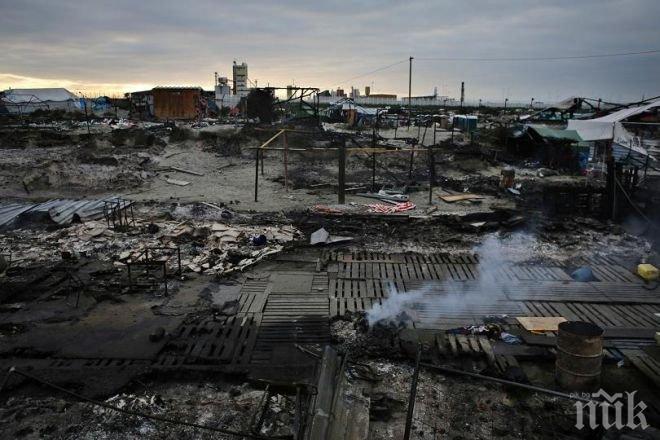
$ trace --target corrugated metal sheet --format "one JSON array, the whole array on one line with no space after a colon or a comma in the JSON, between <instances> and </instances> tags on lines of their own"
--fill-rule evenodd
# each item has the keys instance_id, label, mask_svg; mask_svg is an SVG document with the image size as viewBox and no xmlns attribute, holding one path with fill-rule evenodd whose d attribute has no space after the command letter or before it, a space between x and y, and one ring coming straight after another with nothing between
<instances>
[{"instance_id":1,"label":"corrugated metal sheet","mask_svg":"<svg viewBox=\"0 0 660 440\"><path fill-rule=\"evenodd\" d=\"M132 201L124 200L116 196L112 196L103 199L81 200L56 199L41 203L33 204L14 204L0 205L0 228L12 227L21 220L28 221L51 221L62 226L70 224L76 216L82 221L98 219L103 217L103 211L106 201L122 202L122 207L130 206Z\"/></svg>"}]
</instances>

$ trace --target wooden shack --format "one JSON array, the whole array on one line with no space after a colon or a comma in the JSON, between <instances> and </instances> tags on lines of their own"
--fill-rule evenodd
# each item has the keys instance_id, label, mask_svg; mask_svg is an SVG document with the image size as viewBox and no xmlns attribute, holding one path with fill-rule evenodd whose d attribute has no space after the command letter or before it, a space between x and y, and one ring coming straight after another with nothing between
<instances>
[{"instance_id":1,"label":"wooden shack","mask_svg":"<svg viewBox=\"0 0 660 440\"><path fill-rule=\"evenodd\" d=\"M159 120L176 119L195 119L198 115L202 90L200 87L157 87L152 90L153 100L153 109L154 117Z\"/></svg>"}]
</instances>

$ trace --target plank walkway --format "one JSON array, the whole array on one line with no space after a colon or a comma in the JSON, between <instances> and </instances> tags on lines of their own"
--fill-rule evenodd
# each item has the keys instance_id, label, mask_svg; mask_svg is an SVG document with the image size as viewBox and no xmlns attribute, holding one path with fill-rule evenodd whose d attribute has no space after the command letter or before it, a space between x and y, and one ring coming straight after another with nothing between
<instances>
[{"instance_id":1,"label":"plank walkway","mask_svg":"<svg viewBox=\"0 0 660 440\"><path fill-rule=\"evenodd\" d=\"M277 358L274 354L282 347L291 347L295 344L327 344L330 340L330 319L365 311L382 304L393 294L415 294L415 299L405 305L417 328L431 331L480 324L487 315L530 316L563 316L570 320L588 321L603 327L608 335L627 342L619 347L609 346L607 356L626 358L655 382L660 373L657 359L649 357L635 342L647 338L660 325L655 313L660 313L660 291L646 289L640 279L615 260L603 257L586 258L583 263L593 268L597 281L585 283L573 282L566 267L534 265L502 265L486 270L480 267L478 255L441 253L432 255L321 251L312 250L299 257L295 254L278 256L275 269L246 281L240 290L238 314L182 326L157 361L164 366L195 364L227 366L246 368L252 365L267 365ZM502 370L515 365L515 356L494 353L487 341L456 336L442 342L444 351L477 354L488 363Z\"/></svg>"}]
</instances>

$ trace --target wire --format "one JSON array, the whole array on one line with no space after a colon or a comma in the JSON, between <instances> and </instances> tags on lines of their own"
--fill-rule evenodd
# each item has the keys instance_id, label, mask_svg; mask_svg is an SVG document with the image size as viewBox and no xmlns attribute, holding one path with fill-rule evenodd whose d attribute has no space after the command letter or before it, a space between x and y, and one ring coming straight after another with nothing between
<instances>
[{"instance_id":1,"label":"wire","mask_svg":"<svg viewBox=\"0 0 660 440\"><path fill-rule=\"evenodd\" d=\"M634 52L626 52L603 54L596 54L573 56L541 57L487 57L483 58L449 57L440 57L436 58L430 57L417 57L416 60L431 61L475 61L479 62L504 61L544 61L567 60L592 59L597 58L604 58L625 56L646 55L660 53L660 49L654 49L652 50Z\"/></svg>"},{"instance_id":2,"label":"wire","mask_svg":"<svg viewBox=\"0 0 660 440\"><path fill-rule=\"evenodd\" d=\"M292 438L289 436L269 437L251 433L235 431L221 428L173 419L155 415L150 415L118 407L86 397L82 395L36 377L30 374L17 369L16 367L11 367L0 386L0 392L7 383L9 378L13 374L17 374L46 386L54 389L83 401L102 407L129 415L141 417L168 423L213 431L228 435L244 438L259 439L263 440L286 439Z\"/></svg>"},{"instance_id":3,"label":"wire","mask_svg":"<svg viewBox=\"0 0 660 440\"><path fill-rule=\"evenodd\" d=\"M637 212L647 223L651 227L655 229L659 229L640 209L633 201L615 175L614 180L627 200L630 204Z\"/></svg>"},{"instance_id":4,"label":"wire","mask_svg":"<svg viewBox=\"0 0 660 440\"><path fill-rule=\"evenodd\" d=\"M382 71L403 63L409 62L409 59L405 59L400 61L399 61L386 66L381 67L366 73L362 74L346 79L342 80L338 82L340 84L369 75Z\"/></svg>"}]
</instances>

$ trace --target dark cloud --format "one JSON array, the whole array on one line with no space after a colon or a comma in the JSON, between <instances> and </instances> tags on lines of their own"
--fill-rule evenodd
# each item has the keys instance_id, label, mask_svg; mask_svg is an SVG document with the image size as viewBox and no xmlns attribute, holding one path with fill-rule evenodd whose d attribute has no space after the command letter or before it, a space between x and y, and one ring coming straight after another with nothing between
<instances>
[{"instance_id":1,"label":"dark cloud","mask_svg":"<svg viewBox=\"0 0 660 440\"><path fill-rule=\"evenodd\" d=\"M232 59L248 61L251 78L280 85L291 82L322 87L374 85L375 91L404 93L408 85L406 64L344 83L340 81L414 55L418 59L414 65L414 93L431 93L435 85L442 92L456 96L461 80L465 80L469 98L558 99L572 94L619 99L633 99L660 93L657 79L660 75L660 55L564 61L504 62L425 61L420 58L447 57L530 57L593 54L655 49L660 45L660 29L657 25L660 3L656 0L594 0L546 2L541 0L407 1L334 1L313 2L300 0L221 2L205 0L183 2L179 0L140 1L0 0L0 50L3 55L0 73L37 78L55 78L79 83L110 84L200 84L209 87L214 71L229 75Z\"/></svg>"}]
</instances>

